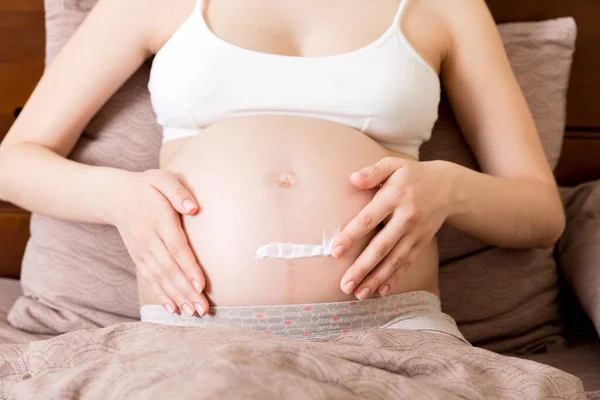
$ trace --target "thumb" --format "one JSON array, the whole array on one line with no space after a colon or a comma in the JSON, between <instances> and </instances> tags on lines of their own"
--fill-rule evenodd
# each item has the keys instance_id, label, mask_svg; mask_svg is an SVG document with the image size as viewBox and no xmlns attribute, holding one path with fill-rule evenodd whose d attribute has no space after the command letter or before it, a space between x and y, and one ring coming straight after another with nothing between
<instances>
[{"instance_id":1,"label":"thumb","mask_svg":"<svg viewBox=\"0 0 600 400\"><path fill-rule=\"evenodd\" d=\"M360 189L370 189L382 183L397 170L410 161L397 157L385 157L376 163L366 167L356 172L352 173L350 178L353 184Z\"/></svg>"},{"instance_id":2,"label":"thumb","mask_svg":"<svg viewBox=\"0 0 600 400\"><path fill-rule=\"evenodd\" d=\"M190 191L184 187L177 177L168 171L164 170L156 170L157 174L154 175L151 182L153 187L163 194L171 204L175 210L182 214L194 214L198 207L198 205Z\"/></svg>"}]
</instances>

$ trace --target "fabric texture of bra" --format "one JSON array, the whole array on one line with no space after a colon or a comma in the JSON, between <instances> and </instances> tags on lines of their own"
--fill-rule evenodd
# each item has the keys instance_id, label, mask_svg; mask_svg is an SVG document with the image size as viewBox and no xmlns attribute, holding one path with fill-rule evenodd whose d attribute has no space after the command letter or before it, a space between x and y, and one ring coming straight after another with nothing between
<instances>
[{"instance_id":1,"label":"fabric texture of bra","mask_svg":"<svg viewBox=\"0 0 600 400\"><path fill-rule=\"evenodd\" d=\"M433 125L437 119L440 96L440 80L435 72L410 44L401 29L402 16L409 0L402 0L391 25L379 38L367 45L351 52L328 56L300 57L258 52L226 42L211 31L206 20L203 0L197 0L194 10L154 57L148 85L157 121L163 128L163 143L175 139L196 135L208 126L227 119L259 114L296 115L323 119L335 122L360 130L385 147L417 157L420 145L430 138Z\"/></svg>"}]
</instances>

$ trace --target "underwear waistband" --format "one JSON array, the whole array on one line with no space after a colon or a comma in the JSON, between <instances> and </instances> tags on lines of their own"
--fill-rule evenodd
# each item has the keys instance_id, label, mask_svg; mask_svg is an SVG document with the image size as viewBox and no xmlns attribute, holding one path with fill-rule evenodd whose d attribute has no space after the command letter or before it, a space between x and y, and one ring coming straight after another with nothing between
<instances>
[{"instance_id":1,"label":"underwear waistband","mask_svg":"<svg viewBox=\"0 0 600 400\"><path fill-rule=\"evenodd\" d=\"M382 297L375 297L363 300L321 303L243 306L212 306L204 317L168 313L161 305L145 305L140 309L141 321L167 325L205 327L229 326L241 327L296 339L316 339L353 330L373 328L421 330L448 334L468 343L459 330L454 320L442 311L439 297L429 291L414 291Z\"/></svg>"}]
</instances>

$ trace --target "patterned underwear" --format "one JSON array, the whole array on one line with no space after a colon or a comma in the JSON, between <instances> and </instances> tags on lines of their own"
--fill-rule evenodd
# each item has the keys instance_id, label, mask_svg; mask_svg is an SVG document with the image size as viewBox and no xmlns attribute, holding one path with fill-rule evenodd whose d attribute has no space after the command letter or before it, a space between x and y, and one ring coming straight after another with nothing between
<instances>
[{"instance_id":1,"label":"patterned underwear","mask_svg":"<svg viewBox=\"0 0 600 400\"><path fill-rule=\"evenodd\" d=\"M146 305L140 308L141 321L169 325L201 327L215 327L230 326L241 327L295 339L317 339L353 330L374 328L387 329L402 329L433 332L450 335L470 345L461 333L452 317L442 312L439 296L427 291L416 291L382 297L369 298L362 301L350 301L302 304L244 306L210 306L208 314L202 317L168 313L161 305Z\"/></svg>"}]
</instances>

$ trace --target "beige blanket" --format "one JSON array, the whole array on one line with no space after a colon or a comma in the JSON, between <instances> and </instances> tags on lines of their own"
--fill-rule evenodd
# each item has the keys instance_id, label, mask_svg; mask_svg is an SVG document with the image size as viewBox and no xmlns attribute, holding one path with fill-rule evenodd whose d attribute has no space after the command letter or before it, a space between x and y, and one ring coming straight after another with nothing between
<instances>
[{"instance_id":1,"label":"beige blanket","mask_svg":"<svg viewBox=\"0 0 600 400\"><path fill-rule=\"evenodd\" d=\"M317 341L296 341L238 328L187 328L136 322L115 325L107 328L76 331L49 339L23 344L0 345L0 398L21 399L230 399L465 399L585 399L586 395L580 380L574 376L543 364L501 355L467 345L450 336L434 333L399 330L367 330L347 333Z\"/></svg>"}]
</instances>

